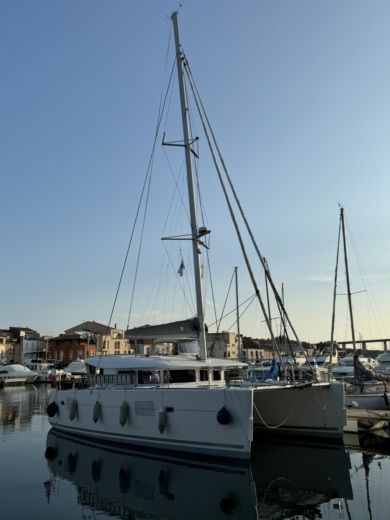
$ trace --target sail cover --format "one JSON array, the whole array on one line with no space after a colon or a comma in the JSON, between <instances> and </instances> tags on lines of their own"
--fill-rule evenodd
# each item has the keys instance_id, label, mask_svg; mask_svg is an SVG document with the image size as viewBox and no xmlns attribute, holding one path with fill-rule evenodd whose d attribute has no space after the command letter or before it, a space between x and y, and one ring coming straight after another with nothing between
<instances>
[{"instance_id":1,"label":"sail cover","mask_svg":"<svg viewBox=\"0 0 390 520\"><path fill-rule=\"evenodd\" d=\"M197 318L192 318L190 319L157 325L146 325L127 330L124 336L128 339L155 339L167 341L171 340L172 341L183 339L194 339L198 337L199 331L199 323Z\"/></svg>"}]
</instances>

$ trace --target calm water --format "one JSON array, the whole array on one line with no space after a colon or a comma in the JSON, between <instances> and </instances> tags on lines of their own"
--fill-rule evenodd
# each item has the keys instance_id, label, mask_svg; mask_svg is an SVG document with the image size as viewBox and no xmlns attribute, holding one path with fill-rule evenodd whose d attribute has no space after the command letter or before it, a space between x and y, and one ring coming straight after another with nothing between
<instances>
[{"instance_id":1,"label":"calm water","mask_svg":"<svg viewBox=\"0 0 390 520\"><path fill-rule=\"evenodd\" d=\"M346 447L291 445L264 442L256 444L250 465L234 466L202 463L195 460L167 459L116 450L108 450L92 444L61 437L50 432L45 412L50 392L50 388L30 386L0 390L0 513L2 519L113 519L240 519L244 520L261 519L384 519L390 517L390 450L386 440L379 439L376 448Z\"/></svg>"}]
</instances>

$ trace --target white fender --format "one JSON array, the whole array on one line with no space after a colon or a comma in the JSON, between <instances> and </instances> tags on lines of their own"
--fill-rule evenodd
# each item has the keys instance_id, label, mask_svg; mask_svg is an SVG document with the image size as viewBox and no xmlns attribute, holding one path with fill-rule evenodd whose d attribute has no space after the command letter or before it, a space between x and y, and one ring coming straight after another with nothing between
<instances>
[{"instance_id":1,"label":"white fender","mask_svg":"<svg viewBox=\"0 0 390 520\"><path fill-rule=\"evenodd\" d=\"M77 415L78 404L76 399L74 399L70 402L69 409L69 418L72 422Z\"/></svg>"},{"instance_id":2,"label":"white fender","mask_svg":"<svg viewBox=\"0 0 390 520\"><path fill-rule=\"evenodd\" d=\"M120 407L119 417L119 421L122 427L123 427L128 420L129 418L129 412L130 412L129 408L129 404L125 401L124 400Z\"/></svg>"},{"instance_id":3,"label":"white fender","mask_svg":"<svg viewBox=\"0 0 390 520\"><path fill-rule=\"evenodd\" d=\"M167 416L166 410L164 409L160 409L160 410L158 413L158 426L160 434L161 434L165 431Z\"/></svg>"},{"instance_id":4,"label":"white fender","mask_svg":"<svg viewBox=\"0 0 390 520\"><path fill-rule=\"evenodd\" d=\"M102 407L100 402L98 401L97 400L93 408L93 421L96 423L102 416Z\"/></svg>"}]
</instances>

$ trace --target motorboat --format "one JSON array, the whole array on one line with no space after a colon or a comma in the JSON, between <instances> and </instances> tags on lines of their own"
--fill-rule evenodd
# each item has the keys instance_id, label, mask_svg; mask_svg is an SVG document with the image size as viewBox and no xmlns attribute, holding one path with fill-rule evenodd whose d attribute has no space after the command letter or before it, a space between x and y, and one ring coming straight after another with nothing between
<instances>
[{"instance_id":1,"label":"motorboat","mask_svg":"<svg viewBox=\"0 0 390 520\"><path fill-rule=\"evenodd\" d=\"M40 382L45 383L49 381L48 377L50 372L54 367L54 363L43 362L37 361L32 361L28 363L23 364L25 365L24 366L36 373L38 374L38 379L37 377L36 382Z\"/></svg>"},{"instance_id":2,"label":"motorboat","mask_svg":"<svg viewBox=\"0 0 390 520\"><path fill-rule=\"evenodd\" d=\"M39 377L38 373L35 372L23 365L17 364L10 364L8 365L4 365L0 367L0 379L3 380L5 385L22 385L28 383L32 383L36 381Z\"/></svg>"},{"instance_id":3,"label":"motorboat","mask_svg":"<svg viewBox=\"0 0 390 520\"><path fill-rule=\"evenodd\" d=\"M376 371L380 373L386 373L390 374L390 352L386 352L379 354L376 358L376 360L378 364L375 368L375 372Z\"/></svg>"},{"instance_id":4,"label":"motorboat","mask_svg":"<svg viewBox=\"0 0 390 520\"><path fill-rule=\"evenodd\" d=\"M339 379L352 381L355 376L355 365L354 356L347 356L343 358L331 368L332 374L336 379ZM359 361L367 366L372 369L376 369L379 364L376 360L370 357L364 356L359 356Z\"/></svg>"},{"instance_id":5,"label":"motorboat","mask_svg":"<svg viewBox=\"0 0 390 520\"><path fill-rule=\"evenodd\" d=\"M67 365L63 370L64 373L69 375L73 378L80 378L86 375L87 373L87 369L85 360L80 359L76 359Z\"/></svg>"}]
</instances>

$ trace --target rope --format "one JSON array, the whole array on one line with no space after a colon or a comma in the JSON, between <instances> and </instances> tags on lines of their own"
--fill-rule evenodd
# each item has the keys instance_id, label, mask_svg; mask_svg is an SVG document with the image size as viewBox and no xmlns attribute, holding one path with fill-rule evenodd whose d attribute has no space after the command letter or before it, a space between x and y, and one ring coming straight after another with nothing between
<instances>
[{"instance_id":1,"label":"rope","mask_svg":"<svg viewBox=\"0 0 390 520\"><path fill-rule=\"evenodd\" d=\"M253 402L253 406L260 419L267 428L272 429L277 429L284 425L289 419L295 409L299 396L299 392L298 392L294 403L289 413L285 419L279 424L274 426L267 424L266 422L259 411L254 401Z\"/></svg>"}]
</instances>

